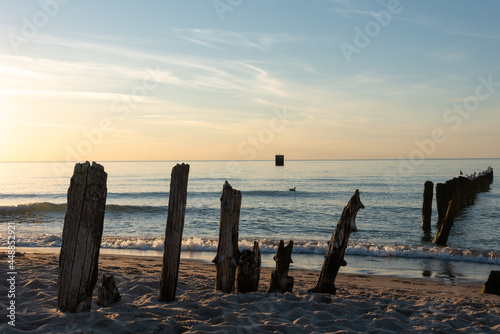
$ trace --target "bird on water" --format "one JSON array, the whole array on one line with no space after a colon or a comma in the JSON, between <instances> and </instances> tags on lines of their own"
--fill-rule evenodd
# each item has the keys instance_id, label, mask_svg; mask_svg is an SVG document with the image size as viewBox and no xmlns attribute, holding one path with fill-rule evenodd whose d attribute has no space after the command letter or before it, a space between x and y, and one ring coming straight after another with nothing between
<instances>
[{"instance_id":1,"label":"bird on water","mask_svg":"<svg viewBox=\"0 0 500 334\"><path fill-rule=\"evenodd\" d=\"M288 190L291 191L295 192L296 191L296 187L293 188Z\"/></svg>"}]
</instances>

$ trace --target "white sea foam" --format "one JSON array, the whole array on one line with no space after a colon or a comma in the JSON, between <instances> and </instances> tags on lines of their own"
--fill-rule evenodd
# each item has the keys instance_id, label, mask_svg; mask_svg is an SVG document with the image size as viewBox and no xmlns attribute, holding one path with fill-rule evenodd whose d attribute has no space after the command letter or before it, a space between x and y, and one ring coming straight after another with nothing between
<instances>
[{"instance_id":1,"label":"white sea foam","mask_svg":"<svg viewBox=\"0 0 500 334\"><path fill-rule=\"evenodd\" d=\"M454 261L462 261L489 264L500 264L500 252L496 251L463 249L450 247L441 247L430 245L399 245L364 243L351 243L346 250L346 255L357 256L388 258L386 257L417 259L432 259ZM160 237L103 237L101 244L101 248L114 249L163 250L164 238ZM61 237L53 234L44 234L39 236L25 237L18 238L17 245L21 247L61 247ZM207 252L215 252L217 248L217 238L188 237L183 239L182 246L182 251ZM293 253L301 254L325 255L328 249L328 241L311 240L309 241L299 240L294 242ZM257 240L262 253L275 253L280 240L262 238L258 239L248 238L242 238L239 242L240 250L253 248L253 241ZM5 247L7 243L3 240L1 246Z\"/></svg>"}]
</instances>

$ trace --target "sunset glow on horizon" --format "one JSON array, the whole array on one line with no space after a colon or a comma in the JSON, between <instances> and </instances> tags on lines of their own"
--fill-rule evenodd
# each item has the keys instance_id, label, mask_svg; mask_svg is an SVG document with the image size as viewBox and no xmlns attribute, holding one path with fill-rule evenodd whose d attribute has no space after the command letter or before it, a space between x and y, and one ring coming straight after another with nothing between
<instances>
[{"instance_id":1,"label":"sunset glow on horizon","mask_svg":"<svg viewBox=\"0 0 500 334\"><path fill-rule=\"evenodd\" d=\"M478 3L470 1L312 1L171 1L167 2L46 0L23 2L0 1L0 161L256 160L271 159L280 152L288 159L385 159L500 158L500 112L500 26L498 22L500 3L491 0Z\"/></svg>"}]
</instances>

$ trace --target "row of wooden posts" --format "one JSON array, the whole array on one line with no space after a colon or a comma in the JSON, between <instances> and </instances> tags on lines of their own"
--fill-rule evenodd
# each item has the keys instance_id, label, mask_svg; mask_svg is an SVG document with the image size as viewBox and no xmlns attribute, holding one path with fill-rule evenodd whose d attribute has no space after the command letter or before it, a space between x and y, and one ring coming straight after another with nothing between
<instances>
[{"instance_id":1,"label":"row of wooden posts","mask_svg":"<svg viewBox=\"0 0 500 334\"><path fill-rule=\"evenodd\" d=\"M468 206L474 204L477 193L488 190L490 185L493 181L493 169L489 166L488 169L476 175L469 177L460 176L436 185L436 202L438 223L440 228L434 239L434 243L438 245L446 245L454 220L459 211ZM434 186L432 181L426 181L424 185L422 216L422 228L424 232L430 233L431 229L432 201L433 199L433 190Z\"/></svg>"},{"instance_id":2,"label":"row of wooden posts","mask_svg":"<svg viewBox=\"0 0 500 334\"><path fill-rule=\"evenodd\" d=\"M93 290L97 281L99 253L102 235L107 192L107 174L99 163L77 163L68 189L67 204L67 211L65 216L59 264L58 287L58 306L61 311L77 312L90 310ZM238 251L239 220L241 203L241 192L235 189L226 181L222 189L218 248L214 261L216 268L216 276L215 289L228 293L256 291L259 284L261 264L261 257L258 242L254 242L253 250ZM175 301L186 205L189 164L178 164L172 168L162 268L160 281L159 296L160 301ZM316 286L309 292L328 293L335 294L336 290L334 282L340 267L346 265L344 255L350 233L357 231L355 220L358 210L364 208L357 189L344 209L329 243L329 247ZM274 257L277 266L272 272L268 292L292 292L294 280L288 274L293 246L292 240L286 246L281 239ZM98 290L98 304L101 305L99 298L110 298L111 302L120 299L112 278L103 276L103 284Z\"/></svg>"}]
</instances>

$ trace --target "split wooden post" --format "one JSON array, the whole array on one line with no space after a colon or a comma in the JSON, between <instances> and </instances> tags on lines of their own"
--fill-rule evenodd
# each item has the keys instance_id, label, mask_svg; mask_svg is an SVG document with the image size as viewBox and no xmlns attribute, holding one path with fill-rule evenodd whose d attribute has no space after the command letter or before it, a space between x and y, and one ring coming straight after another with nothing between
<instances>
[{"instance_id":1,"label":"split wooden post","mask_svg":"<svg viewBox=\"0 0 500 334\"><path fill-rule=\"evenodd\" d=\"M276 264L275 270L273 270L271 274L271 278L269 287L267 291L268 293L275 292L282 292L280 293L292 292L294 283L294 278L288 275L290 263L293 263L291 257L293 246L293 242L294 241L290 240L287 246L284 246L284 240L280 240L278 247L277 252L274 257Z\"/></svg>"},{"instance_id":2,"label":"split wooden post","mask_svg":"<svg viewBox=\"0 0 500 334\"><path fill-rule=\"evenodd\" d=\"M159 300L169 302L175 300L176 290L178 279L178 274L180 259L181 247L187 197L187 190L189 170L190 166L187 164L178 164L172 168L170 185L168 211L165 235L162 272L160 281Z\"/></svg>"},{"instance_id":3,"label":"split wooden post","mask_svg":"<svg viewBox=\"0 0 500 334\"><path fill-rule=\"evenodd\" d=\"M239 258L238 242L239 232L239 220L241 204L241 192L233 188L226 180L223 188L221 200L219 239L216 257L213 260L216 266L216 280L215 289L228 293L233 293L235 286L235 278L236 268Z\"/></svg>"},{"instance_id":4,"label":"split wooden post","mask_svg":"<svg viewBox=\"0 0 500 334\"><path fill-rule=\"evenodd\" d=\"M346 266L346 262L344 259L344 254L348 243L349 237L351 232L357 232L357 229L355 221L358 210L364 207L359 196L359 191L357 189L344 209L336 228L329 243L329 248L326 255L318 281L315 287L308 291L313 292L336 294L335 280L341 266Z\"/></svg>"},{"instance_id":5,"label":"split wooden post","mask_svg":"<svg viewBox=\"0 0 500 334\"><path fill-rule=\"evenodd\" d=\"M253 250L243 250L240 254L238 264L236 271L235 292L239 292L244 293L257 291L259 283L261 267L261 255L258 242L254 240Z\"/></svg>"},{"instance_id":6,"label":"split wooden post","mask_svg":"<svg viewBox=\"0 0 500 334\"><path fill-rule=\"evenodd\" d=\"M74 312L89 311L91 307L92 293L98 277L98 261L103 229L107 190L106 186L107 174L102 166L94 162L92 163L76 163L67 196L67 208L64 223L59 261L58 288L58 306L60 310Z\"/></svg>"},{"instance_id":7,"label":"split wooden post","mask_svg":"<svg viewBox=\"0 0 500 334\"><path fill-rule=\"evenodd\" d=\"M422 214L422 229L427 232L431 231L431 221L432 211L433 189L434 185L432 181L426 181L424 185L423 201Z\"/></svg>"},{"instance_id":8,"label":"split wooden post","mask_svg":"<svg viewBox=\"0 0 500 334\"><path fill-rule=\"evenodd\" d=\"M456 211L457 211L456 206L455 200L451 200L449 203L445 219L440 228L434 240L434 244L441 246L445 246L447 242L449 234L453 225Z\"/></svg>"}]
</instances>

